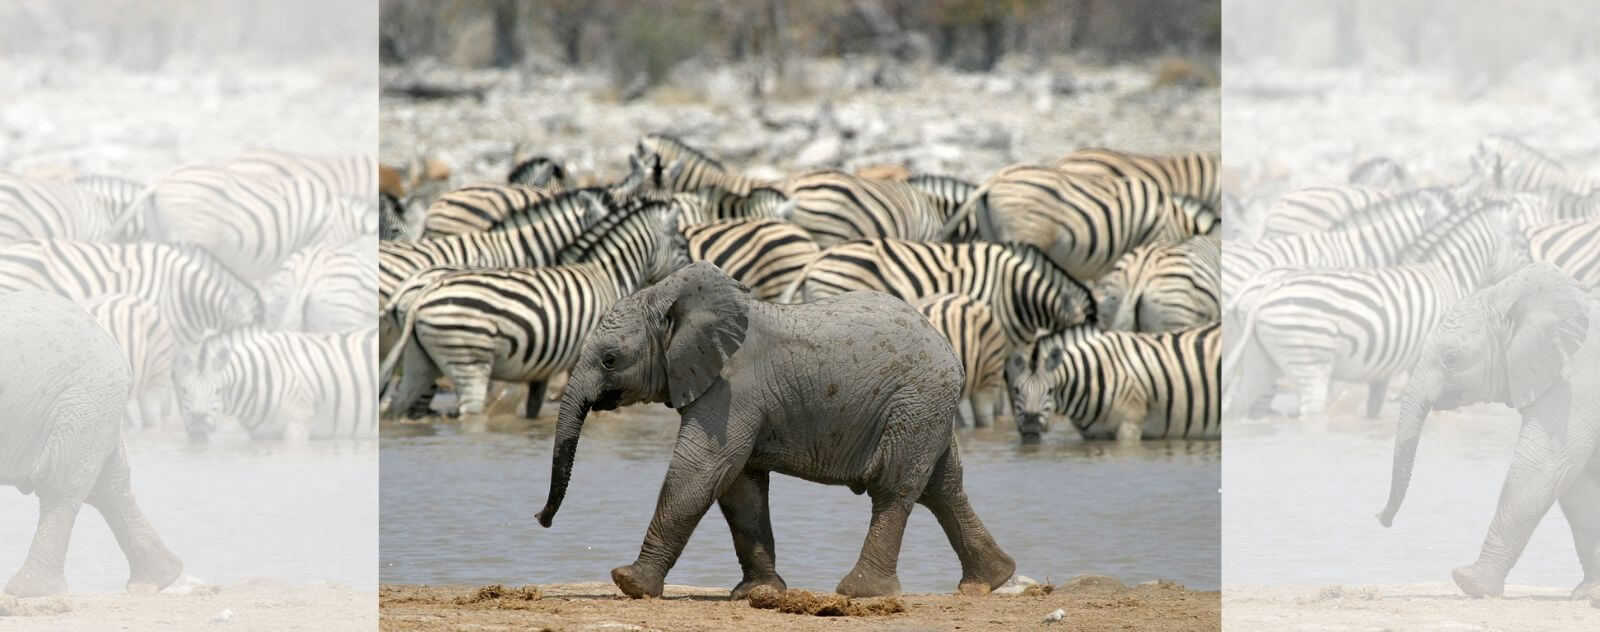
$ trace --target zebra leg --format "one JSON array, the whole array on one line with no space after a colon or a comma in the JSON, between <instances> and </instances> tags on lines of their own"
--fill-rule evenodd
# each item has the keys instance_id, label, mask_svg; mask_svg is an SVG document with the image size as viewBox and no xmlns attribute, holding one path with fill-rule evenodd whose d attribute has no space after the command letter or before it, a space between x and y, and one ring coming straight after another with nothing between
<instances>
[{"instance_id":1,"label":"zebra leg","mask_svg":"<svg viewBox=\"0 0 1600 632\"><path fill-rule=\"evenodd\" d=\"M1372 381L1368 383L1368 390L1366 410L1366 419L1377 419L1385 402L1388 391L1389 379L1388 377Z\"/></svg>"},{"instance_id":2,"label":"zebra leg","mask_svg":"<svg viewBox=\"0 0 1600 632\"><path fill-rule=\"evenodd\" d=\"M127 583L128 590L154 592L169 585L182 574L183 564L165 545L153 527L143 515L135 500L130 483L130 470L125 448L120 445L107 460L87 502L98 510L112 531L130 566L130 577Z\"/></svg>"},{"instance_id":3,"label":"zebra leg","mask_svg":"<svg viewBox=\"0 0 1600 632\"><path fill-rule=\"evenodd\" d=\"M484 417L489 384L491 377L491 368L488 360L466 364L452 364L447 372L455 386L459 402L458 415L464 419L474 419Z\"/></svg>"},{"instance_id":4,"label":"zebra leg","mask_svg":"<svg viewBox=\"0 0 1600 632\"><path fill-rule=\"evenodd\" d=\"M522 412L522 416L527 419L533 419L537 418L545 400L545 395L547 387L547 380L528 382L526 395Z\"/></svg>"},{"instance_id":5,"label":"zebra leg","mask_svg":"<svg viewBox=\"0 0 1600 632\"><path fill-rule=\"evenodd\" d=\"M973 510L964 492L962 467L957 445L953 442L935 465L927 484L917 501L929 509L935 516L960 560L962 575L959 585L959 592L983 594L1005 583L1015 571L1015 563L997 544Z\"/></svg>"},{"instance_id":6,"label":"zebra leg","mask_svg":"<svg viewBox=\"0 0 1600 632\"><path fill-rule=\"evenodd\" d=\"M735 600L742 599L756 586L766 585L781 591L786 590L786 582L775 572L775 546L768 502L769 472L745 469L717 501L732 533L734 546L742 571L742 580L731 592L730 597Z\"/></svg>"},{"instance_id":7,"label":"zebra leg","mask_svg":"<svg viewBox=\"0 0 1600 632\"><path fill-rule=\"evenodd\" d=\"M1310 363L1298 364L1292 370L1298 400L1298 410L1300 418L1314 423L1325 419L1327 412L1327 401L1332 381L1332 364L1319 361L1314 361Z\"/></svg>"},{"instance_id":8,"label":"zebra leg","mask_svg":"<svg viewBox=\"0 0 1600 632\"><path fill-rule=\"evenodd\" d=\"M995 387L976 389L969 398L973 413L975 427L986 428L993 427L994 423L995 400Z\"/></svg>"}]
</instances>

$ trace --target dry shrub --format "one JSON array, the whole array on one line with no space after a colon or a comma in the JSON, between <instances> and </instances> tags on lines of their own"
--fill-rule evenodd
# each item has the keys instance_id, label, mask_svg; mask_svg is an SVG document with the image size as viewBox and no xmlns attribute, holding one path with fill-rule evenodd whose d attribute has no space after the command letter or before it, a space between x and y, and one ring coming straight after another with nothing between
<instances>
[{"instance_id":1,"label":"dry shrub","mask_svg":"<svg viewBox=\"0 0 1600 632\"><path fill-rule=\"evenodd\" d=\"M752 608L776 610L785 613L827 617L838 616L881 616L907 612L908 606L898 597L888 597L857 601L838 594L827 594L819 595L806 590L794 589L780 592L769 586L759 586L752 590L747 597Z\"/></svg>"},{"instance_id":2,"label":"dry shrub","mask_svg":"<svg viewBox=\"0 0 1600 632\"><path fill-rule=\"evenodd\" d=\"M1055 589L1055 585L1048 584L1038 584L1027 586L1021 593L1022 596L1043 596L1052 594Z\"/></svg>"},{"instance_id":3,"label":"dry shrub","mask_svg":"<svg viewBox=\"0 0 1600 632\"><path fill-rule=\"evenodd\" d=\"M1158 64L1152 80L1151 88L1167 88L1174 87L1197 88L1211 87L1217 84L1216 78L1210 71L1187 59L1175 57L1168 57L1162 59Z\"/></svg>"},{"instance_id":4,"label":"dry shrub","mask_svg":"<svg viewBox=\"0 0 1600 632\"><path fill-rule=\"evenodd\" d=\"M523 586L519 588L509 588L500 584L494 584L480 588L472 595L458 597L453 600L453 604L461 606L484 605L495 608L506 609L519 609L527 607L529 603L537 601L542 598L542 594L538 588L533 586Z\"/></svg>"}]
</instances>

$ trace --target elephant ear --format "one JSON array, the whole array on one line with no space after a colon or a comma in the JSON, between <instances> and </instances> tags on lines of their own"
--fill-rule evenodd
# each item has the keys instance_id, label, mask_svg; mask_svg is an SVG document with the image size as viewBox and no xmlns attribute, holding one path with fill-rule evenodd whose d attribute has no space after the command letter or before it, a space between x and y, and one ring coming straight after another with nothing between
<instances>
[{"instance_id":1,"label":"elephant ear","mask_svg":"<svg viewBox=\"0 0 1600 632\"><path fill-rule=\"evenodd\" d=\"M724 364L738 349L743 342L748 324L749 289L728 277L710 262L696 262L671 275L664 283L673 302L665 311L665 357L669 406L680 410L694 401L718 380Z\"/></svg>"},{"instance_id":2,"label":"elephant ear","mask_svg":"<svg viewBox=\"0 0 1600 632\"><path fill-rule=\"evenodd\" d=\"M1590 299L1574 281L1553 264L1541 263L1524 269L1506 280L1497 289L1505 293L1498 295L1508 337L1505 348L1507 405L1520 408L1532 403L1559 380L1571 355L1583 344L1589 327Z\"/></svg>"}]
</instances>

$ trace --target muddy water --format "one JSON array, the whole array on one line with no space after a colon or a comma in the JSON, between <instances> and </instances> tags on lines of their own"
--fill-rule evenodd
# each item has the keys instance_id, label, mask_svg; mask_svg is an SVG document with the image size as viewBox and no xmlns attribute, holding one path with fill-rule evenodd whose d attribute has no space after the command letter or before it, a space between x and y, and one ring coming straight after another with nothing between
<instances>
[{"instance_id":1,"label":"muddy water","mask_svg":"<svg viewBox=\"0 0 1600 632\"><path fill-rule=\"evenodd\" d=\"M229 585L247 578L267 578L295 583L329 580L369 590L376 587L377 547L373 536L377 519L377 443L319 442L301 446L252 441L241 435L215 437L207 445L191 446L182 436L134 435L129 440L134 490L143 510L167 544L185 563L185 573L214 584ZM121 592L128 576L128 567L108 527L95 510L85 506L77 517L65 573L74 592ZM22 565L37 519L37 498L17 494L13 488L0 487L0 577L8 578Z\"/></svg>"},{"instance_id":2,"label":"muddy water","mask_svg":"<svg viewBox=\"0 0 1600 632\"><path fill-rule=\"evenodd\" d=\"M385 583L467 584L608 581L610 568L633 561L651 515L676 431L677 416L663 406L649 406L593 415L585 428L569 493L553 528L542 530L532 518L547 497L554 419L529 422L496 416L486 431L465 431L454 425L387 427L382 441L381 580ZM1155 443L1128 450L1105 444L1076 444L1052 436L1041 446L1019 446L1013 428L960 432L968 496L997 541L1017 560L1019 573L1041 580L1061 580L1083 573L1108 574L1132 583L1165 577L1202 590L1219 586L1219 505L1220 445L1216 443ZM854 564L867 528L870 502L846 489L774 475L770 489L779 571L791 586L830 590ZM904 540L899 572L906 592L943 592L955 589L960 567L933 515L920 507L913 512ZM714 508L702 521L667 582L731 588L740 578L726 523Z\"/></svg>"},{"instance_id":3,"label":"muddy water","mask_svg":"<svg viewBox=\"0 0 1600 632\"><path fill-rule=\"evenodd\" d=\"M1325 429L1309 430L1290 420L1230 427L1226 442L1223 545L1225 585L1332 585L1450 582L1450 570L1476 560L1510 462L1519 422L1515 412L1500 406L1478 406L1465 411L1437 412L1429 418L1421 443L1408 496L1390 529L1383 528L1374 517L1388 499L1396 409L1391 405L1377 423L1336 417ZM1546 516L1507 582L1570 590L1581 578L1568 526L1558 507Z\"/></svg>"}]
</instances>

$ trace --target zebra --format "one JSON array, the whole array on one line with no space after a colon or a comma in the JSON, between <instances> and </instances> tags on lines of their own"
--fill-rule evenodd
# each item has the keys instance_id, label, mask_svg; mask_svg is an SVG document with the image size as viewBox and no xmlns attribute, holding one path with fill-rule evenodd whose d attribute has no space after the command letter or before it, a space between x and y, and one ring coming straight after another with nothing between
<instances>
[{"instance_id":1,"label":"zebra","mask_svg":"<svg viewBox=\"0 0 1600 632\"><path fill-rule=\"evenodd\" d=\"M1220 159L1216 153L1199 152L1162 156L1143 155L1098 148L1089 148L1075 151L1057 160L1053 166L1066 173L1079 176L1096 176L1116 178L1141 178L1154 182L1167 195L1182 195L1193 199L1214 212L1220 210Z\"/></svg>"},{"instance_id":2,"label":"zebra","mask_svg":"<svg viewBox=\"0 0 1600 632\"><path fill-rule=\"evenodd\" d=\"M985 305L964 294L940 293L913 299L911 303L951 344L962 364L966 379L962 397L968 399L973 412L974 427L992 427L997 400L1003 385L1002 371L1009 348L992 311ZM962 425L958 410L955 421L956 425Z\"/></svg>"},{"instance_id":3,"label":"zebra","mask_svg":"<svg viewBox=\"0 0 1600 632\"><path fill-rule=\"evenodd\" d=\"M443 273L416 292L400 291L411 300L389 304L390 316L404 313L400 344L390 351L380 370L386 381L404 355L404 375L388 410L404 410L443 373L450 377L460 397L460 413L469 417L483 414L490 379L529 383L523 415L536 418L542 405L547 379L575 364L583 340L615 302L687 263L687 256L672 245L667 236L677 233L677 221L666 204L651 203L606 217L560 254L562 265L550 267L465 270Z\"/></svg>"},{"instance_id":4,"label":"zebra","mask_svg":"<svg viewBox=\"0 0 1600 632\"><path fill-rule=\"evenodd\" d=\"M1570 171L1562 164L1513 137L1492 133L1481 140L1472 159L1474 172L1483 177L1495 188L1505 191L1539 192L1549 187L1584 196L1600 187L1595 179Z\"/></svg>"},{"instance_id":5,"label":"zebra","mask_svg":"<svg viewBox=\"0 0 1600 632\"><path fill-rule=\"evenodd\" d=\"M821 250L804 230L780 220L764 219L736 219L690 225L680 227L690 261L707 261L717 266L728 276L750 288L754 296L761 300L772 301L779 298L786 287L793 283L808 262L817 256Z\"/></svg>"},{"instance_id":6,"label":"zebra","mask_svg":"<svg viewBox=\"0 0 1600 632\"><path fill-rule=\"evenodd\" d=\"M115 232L112 227L112 216L114 212L102 198L70 182L38 180L0 173L0 244L15 241L56 238L95 241L109 239Z\"/></svg>"},{"instance_id":7,"label":"zebra","mask_svg":"<svg viewBox=\"0 0 1600 632\"><path fill-rule=\"evenodd\" d=\"M83 174L75 177L71 180L73 184L99 198L108 212L108 225L125 211L146 187L144 183L123 177L100 174ZM142 221L137 218L118 234L109 236L112 240L123 241L132 241L136 236L146 234Z\"/></svg>"},{"instance_id":8,"label":"zebra","mask_svg":"<svg viewBox=\"0 0 1600 632\"><path fill-rule=\"evenodd\" d=\"M1474 212L1454 215L1398 254L1395 265L1373 268L1291 270L1272 276L1254 300L1252 309L1244 315L1241 342L1229 355L1229 372L1244 370L1242 389L1230 389L1230 400L1252 404L1276 379L1275 369L1295 381L1301 417L1318 418L1326 413L1328 390L1333 379L1366 382L1369 386L1367 417L1374 418L1380 411L1390 377L1406 370L1416 361L1425 337L1458 299L1494 282L1528 263L1527 241L1516 228L1516 215L1505 205L1491 205Z\"/></svg>"},{"instance_id":9,"label":"zebra","mask_svg":"<svg viewBox=\"0 0 1600 632\"><path fill-rule=\"evenodd\" d=\"M384 241L395 240L413 240L417 238L417 232L407 219L407 209L405 203L398 198L386 192L379 192L379 238Z\"/></svg>"},{"instance_id":10,"label":"zebra","mask_svg":"<svg viewBox=\"0 0 1600 632\"><path fill-rule=\"evenodd\" d=\"M152 428L161 426L165 416L163 407L173 393L172 371L177 342L156 305L135 295L117 292L97 295L81 302L82 306L120 346L132 370L133 382L127 407L129 426Z\"/></svg>"},{"instance_id":11,"label":"zebra","mask_svg":"<svg viewBox=\"0 0 1600 632\"><path fill-rule=\"evenodd\" d=\"M547 213L550 207L578 206L597 214L603 214L607 211L603 200L610 199L599 189L583 189L555 192L515 185L477 184L454 190L438 198L428 207L424 216L422 237L429 239L469 233L483 232L518 226L528 217L536 217Z\"/></svg>"},{"instance_id":12,"label":"zebra","mask_svg":"<svg viewBox=\"0 0 1600 632\"><path fill-rule=\"evenodd\" d=\"M1530 255L1533 260L1552 263L1581 283L1591 288L1600 288L1600 218L1561 222L1532 227L1524 231L1529 244Z\"/></svg>"},{"instance_id":13,"label":"zebra","mask_svg":"<svg viewBox=\"0 0 1600 632\"><path fill-rule=\"evenodd\" d=\"M863 179L837 170L822 170L796 176L785 183L786 202L778 209L778 216L805 229L819 246L825 247L857 239L890 238L920 241L936 241L941 239L941 228L948 218L941 213L941 204L906 182Z\"/></svg>"},{"instance_id":14,"label":"zebra","mask_svg":"<svg viewBox=\"0 0 1600 632\"><path fill-rule=\"evenodd\" d=\"M732 172L719 161L692 147L675 137L663 134L647 134L638 141L636 152L629 160L649 161L654 159L660 168L670 172L662 184L665 190L673 192L692 192L708 186L714 186L738 195L745 195L755 188L770 187L775 183L748 177Z\"/></svg>"},{"instance_id":15,"label":"zebra","mask_svg":"<svg viewBox=\"0 0 1600 632\"><path fill-rule=\"evenodd\" d=\"M1047 253L1055 263L1080 280L1094 280L1108 271L1118 258L1133 248L1143 245L1181 241L1192 235L1210 233L1217 224L1217 216L1192 197L1165 195L1154 181L1140 178L1107 178L1072 175L1049 166L1023 164L1007 167L989 178L969 199L959 213L945 224L944 234L948 240L968 214L975 214L982 237L991 242L1029 244Z\"/></svg>"},{"instance_id":16,"label":"zebra","mask_svg":"<svg viewBox=\"0 0 1600 632\"><path fill-rule=\"evenodd\" d=\"M194 357L180 356L176 373L179 406L188 433L194 438L205 438L217 430L219 419L230 418L238 422L253 439L335 439L372 437L377 429L376 326L343 333L317 333L273 331L257 327L243 327L205 338Z\"/></svg>"},{"instance_id":17,"label":"zebra","mask_svg":"<svg viewBox=\"0 0 1600 632\"><path fill-rule=\"evenodd\" d=\"M919 174L911 176L905 180L906 184L920 191L934 201L942 218L952 218L979 187L975 184L955 177L936 175ZM948 241L957 242L973 241L978 238L977 217L969 214L957 224L949 235L945 237Z\"/></svg>"},{"instance_id":18,"label":"zebra","mask_svg":"<svg viewBox=\"0 0 1600 632\"><path fill-rule=\"evenodd\" d=\"M537 156L517 163L509 173L507 177L508 184L534 188L552 192L560 192L567 189L567 173L561 164L552 159L542 156Z\"/></svg>"},{"instance_id":19,"label":"zebra","mask_svg":"<svg viewBox=\"0 0 1600 632\"><path fill-rule=\"evenodd\" d=\"M274 329L326 333L357 330L373 324L372 297L378 292L377 239L368 235L337 246L322 245L310 246L290 256L281 269L261 284L265 326Z\"/></svg>"},{"instance_id":20,"label":"zebra","mask_svg":"<svg viewBox=\"0 0 1600 632\"><path fill-rule=\"evenodd\" d=\"M1013 349L1034 341L1041 331L1056 331L1095 318L1093 301L1087 288L1034 248L981 242L954 244L878 239L844 243L822 250L785 290L778 302L791 303L799 298L806 302L855 290L875 290L909 300L939 293L961 293L986 304L993 312Z\"/></svg>"},{"instance_id":21,"label":"zebra","mask_svg":"<svg viewBox=\"0 0 1600 632\"><path fill-rule=\"evenodd\" d=\"M373 156L364 154L339 156L319 156L267 149L249 150L223 162L223 169L240 174L269 178L306 179L314 181L339 196L359 200L367 200L378 191L378 164Z\"/></svg>"},{"instance_id":22,"label":"zebra","mask_svg":"<svg viewBox=\"0 0 1600 632\"><path fill-rule=\"evenodd\" d=\"M1519 215L1521 227L1526 230L1542 225L1572 220L1600 217L1600 189L1583 196L1552 188L1540 192L1502 193L1491 193L1480 196L1481 200L1511 205Z\"/></svg>"},{"instance_id":23,"label":"zebra","mask_svg":"<svg viewBox=\"0 0 1600 632\"><path fill-rule=\"evenodd\" d=\"M1409 177L1404 167L1395 160L1382 156L1378 156L1366 160L1356 165L1348 175L1347 182L1351 185L1383 191L1397 192L1407 189Z\"/></svg>"},{"instance_id":24,"label":"zebra","mask_svg":"<svg viewBox=\"0 0 1600 632\"><path fill-rule=\"evenodd\" d=\"M1025 443L1037 442L1049 429L1052 416L1065 416L1085 439L1215 439L1221 437L1221 324L1212 323L1198 327L1158 333L1103 331L1093 324L1083 324L1041 339L1026 356L1019 354L1009 357L1005 370L1019 432Z\"/></svg>"},{"instance_id":25,"label":"zebra","mask_svg":"<svg viewBox=\"0 0 1600 632\"><path fill-rule=\"evenodd\" d=\"M149 186L119 218L118 232L136 216L143 216L149 237L160 242L197 244L209 251L246 280L257 281L277 270L285 258L301 248L318 243L340 243L377 229L365 212L372 202L369 194L360 205L339 197L319 180L304 178L267 178L244 175L210 167L182 167Z\"/></svg>"},{"instance_id":26,"label":"zebra","mask_svg":"<svg viewBox=\"0 0 1600 632\"><path fill-rule=\"evenodd\" d=\"M38 240L8 244L0 250L0 291L37 290L52 292L80 303L108 293L130 294L153 304L178 341L180 350L191 348L208 333L256 323L263 309L256 290L209 254L198 247L147 243L130 244L81 242L65 240Z\"/></svg>"},{"instance_id":27,"label":"zebra","mask_svg":"<svg viewBox=\"0 0 1600 632\"><path fill-rule=\"evenodd\" d=\"M1294 235L1332 231L1365 208L1395 196L1391 191L1357 185L1336 185L1305 188L1287 193L1267 207L1262 218L1261 239L1273 239Z\"/></svg>"},{"instance_id":28,"label":"zebra","mask_svg":"<svg viewBox=\"0 0 1600 632\"><path fill-rule=\"evenodd\" d=\"M724 190L718 187L703 187L693 192L673 194L671 201L678 214L680 224L685 226L733 219L776 218L779 207L788 199L783 192L773 188L763 187L753 189L747 194L741 195Z\"/></svg>"},{"instance_id":29,"label":"zebra","mask_svg":"<svg viewBox=\"0 0 1600 632\"><path fill-rule=\"evenodd\" d=\"M1092 289L1097 301L1098 324L1102 329L1156 332L1188 328L1220 319L1220 269L1221 243L1217 236L1197 235L1177 244L1136 248L1117 262L1112 271L1100 279Z\"/></svg>"}]
</instances>

